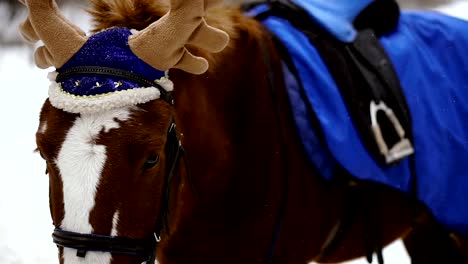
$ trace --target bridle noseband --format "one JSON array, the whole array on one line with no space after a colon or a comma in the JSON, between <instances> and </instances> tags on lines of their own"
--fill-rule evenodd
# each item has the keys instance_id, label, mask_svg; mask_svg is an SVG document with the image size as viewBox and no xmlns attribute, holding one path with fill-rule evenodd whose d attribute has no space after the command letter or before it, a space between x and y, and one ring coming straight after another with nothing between
<instances>
[{"instance_id":1,"label":"bridle noseband","mask_svg":"<svg viewBox=\"0 0 468 264\"><path fill-rule=\"evenodd\" d=\"M77 257L85 257L87 252L89 251L108 252L118 254L122 254L140 256L151 256L155 249L157 242L156 238L154 236L146 239L132 239L120 237L116 237L93 234L82 234L66 231L56 228L52 235L54 243L59 247L77 249ZM151 261L149 257L147 261Z\"/></svg>"},{"instance_id":2,"label":"bridle noseband","mask_svg":"<svg viewBox=\"0 0 468 264\"><path fill-rule=\"evenodd\" d=\"M167 132L167 140L165 149L167 162L166 167L168 170L164 180L164 188L158 220L154 232L150 237L143 239L134 239L122 237L93 234L84 234L63 230L59 228L55 229L52 235L54 243L60 248L66 248L77 249L77 257L85 257L87 252L104 252L114 254L120 254L145 257L145 263L154 263L156 259L156 246L160 242L163 229L167 228L170 190L170 183L177 165L183 156L187 167L187 161L183 147L177 133L175 122L176 121L172 120ZM167 91L157 83L139 75L118 69L92 66L94 67L84 67L74 68L60 73L57 77L57 83L73 76L90 74L103 75L114 77L123 78L139 84L143 87L151 86L159 89L161 96L160 98L172 106L175 104L170 92Z\"/></svg>"}]
</instances>

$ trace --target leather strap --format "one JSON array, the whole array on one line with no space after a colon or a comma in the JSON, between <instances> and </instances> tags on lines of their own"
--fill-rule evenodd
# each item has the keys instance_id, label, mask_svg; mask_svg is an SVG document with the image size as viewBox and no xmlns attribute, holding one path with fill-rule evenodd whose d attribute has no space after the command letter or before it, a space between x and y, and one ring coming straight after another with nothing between
<instances>
[{"instance_id":1,"label":"leather strap","mask_svg":"<svg viewBox=\"0 0 468 264\"><path fill-rule=\"evenodd\" d=\"M152 255L156 245L156 240L154 236L146 239L133 239L118 237L106 236L94 234L83 234L66 231L56 228L52 235L54 243L60 247L77 249L77 256L84 257L88 251L109 252L115 254L123 254L139 256L147 256Z\"/></svg>"},{"instance_id":2,"label":"leather strap","mask_svg":"<svg viewBox=\"0 0 468 264\"><path fill-rule=\"evenodd\" d=\"M75 67L68 69L64 70L60 70L58 75L56 78L56 82L62 82L74 76L79 75L100 75L116 77L137 83L143 87L154 87L159 90L161 95L160 98L172 105L174 104L173 99L170 92L166 91L163 87L156 82L152 80L150 80L144 76L127 71L115 68L96 66L88 66L84 67Z\"/></svg>"}]
</instances>

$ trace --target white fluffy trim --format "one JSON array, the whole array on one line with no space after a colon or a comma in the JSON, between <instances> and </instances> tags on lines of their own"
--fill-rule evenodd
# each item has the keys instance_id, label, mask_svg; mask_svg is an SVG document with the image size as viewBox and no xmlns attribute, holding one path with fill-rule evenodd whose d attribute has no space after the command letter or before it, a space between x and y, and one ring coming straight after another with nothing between
<instances>
[{"instance_id":1,"label":"white fluffy trim","mask_svg":"<svg viewBox=\"0 0 468 264\"><path fill-rule=\"evenodd\" d=\"M138 88L94 96L76 96L64 91L58 83L52 82L49 89L49 99L52 105L57 108L71 113L82 114L90 114L122 107L146 103L153 100L160 98L160 92L156 87ZM170 87L163 87L167 90L172 90L172 82L167 80L171 85L165 84Z\"/></svg>"}]
</instances>

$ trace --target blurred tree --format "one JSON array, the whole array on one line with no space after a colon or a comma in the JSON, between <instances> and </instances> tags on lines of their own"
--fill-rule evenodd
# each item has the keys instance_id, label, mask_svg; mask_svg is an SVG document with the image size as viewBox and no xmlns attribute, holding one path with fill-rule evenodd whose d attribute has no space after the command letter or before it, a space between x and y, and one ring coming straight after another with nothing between
<instances>
[{"instance_id":1,"label":"blurred tree","mask_svg":"<svg viewBox=\"0 0 468 264\"><path fill-rule=\"evenodd\" d=\"M21 11L21 4L16 0L0 0L0 45L15 44L20 44L19 40L15 32L16 28L15 20L19 15Z\"/></svg>"},{"instance_id":2,"label":"blurred tree","mask_svg":"<svg viewBox=\"0 0 468 264\"><path fill-rule=\"evenodd\" d=\"M19 24L23 22L27 15L27 9L17 0L0 0L0 46L24 45L24 42L18 31ZM82 7L86 5L86 0L56 0L59 6L61 6L66 17L81 26L87 25L87 21L83 21L83 14Z\"/></svg>"}]
</instances>

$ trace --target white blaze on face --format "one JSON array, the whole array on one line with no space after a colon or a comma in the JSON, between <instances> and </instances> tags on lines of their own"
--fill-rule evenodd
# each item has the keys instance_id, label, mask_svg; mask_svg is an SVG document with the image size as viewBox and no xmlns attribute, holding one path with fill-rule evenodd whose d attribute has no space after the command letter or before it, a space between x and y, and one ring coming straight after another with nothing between
<instances>
[{"instance_id":1,"label":"white blaze on face","mask_svg":"<svg viewBox=\"0 0 468 264\"><path fill-rule=\"evenodd\" d=\"M113 223L112 227L111 236L118 236L118 232L117 227L119 219L119 213L117 210L114 214L113 219Z\"/></svg>"},{"instance_id":2,"label":"white blaze on face","mask_svg":"<svg viewBox=\"0 0 468 264\"><path fill-rule=\"evenodd\" d=\"M67 134L56 160L56 164L60 172L63 184L64 212L64 218L60 226L63 230L87 234L93 233L93 229L90 223L90 212L94 208L96 192L101 178L101 174L107 159L106 150L105 146L96 144L95 140L100 133L106 133L113 129L119 128L119 123L115 120L122 121L128 120L131 112L129 108L124 108L97 114L82 115L76 119L73 125ZM100 253L88 252L85 258L80 258L76 256L76 250L68 249L64 249L64 256L65 264L86 263L110 264L111 256L109 253ZM112 235L117 235L116 226L118 219L118 212L115 212L113 223Z\"/></svg>"},{"instance_id":3,"label":"white blaze on face","mask_svg":"<svg viewBox=\"0 0 468 264\"><path fill-rule=\"evenodd\" d=\"M45 133L47 129L47 123L48 122L44 121L42 122L41 123L39 129L38 133L39 132L41 134L45 134Z\"/></svg>"}]
</instances>

